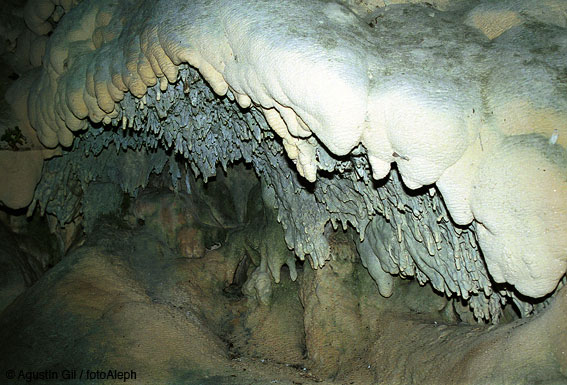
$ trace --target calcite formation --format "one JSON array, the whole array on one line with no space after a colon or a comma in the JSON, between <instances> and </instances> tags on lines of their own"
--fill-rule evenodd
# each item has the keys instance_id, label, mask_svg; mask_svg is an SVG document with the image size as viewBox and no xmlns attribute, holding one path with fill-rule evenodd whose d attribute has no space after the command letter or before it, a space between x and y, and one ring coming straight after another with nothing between
<instances>
[{"instance_id":1,"label":"calcite formation","mask_svg":"<svg viewBox=\"0 0 567 385\"><path fill-rule=\"evenodd\" d=\"M30 85L26 117L44 146L98 154L110 145L129 150L154 150L153 157L136 182L124 171L121 185L137 189L152 170L162 170L168 160L174 186L183 178L177 162L165 153L183 155L192 170L206 179L215 174L218 163L224 167L240 159L250 163L262 180L265 200L277 208L287 244L301 260L307 257L314 268L321 267L331 257L324 227L352 226L360 233L359 255L385 297L392 293L391 274L416 277L421 283L430 281L436 290L468 300L478 319L497 319L501 305L511 298L525 315L532 311L529 298L542 298L553 293L567 268L567 98L565 90L567 39L563 1L454 2L388 5L329 1L170 1L156 2L101 0L78 3L45 1L30 2L24 17L31 30L43 36L57 23L47 42L41 66ZM36 201L44 206L54 199L47 187L36 190Z\"/></svg>"}]
</instances>

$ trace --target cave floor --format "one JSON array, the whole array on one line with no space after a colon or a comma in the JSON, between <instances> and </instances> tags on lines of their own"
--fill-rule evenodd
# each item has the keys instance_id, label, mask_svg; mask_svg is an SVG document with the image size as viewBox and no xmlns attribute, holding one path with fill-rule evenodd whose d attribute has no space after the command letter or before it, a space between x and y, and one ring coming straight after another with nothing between
<instances>
[{"instance_id":1,"label":"cave floor","mask_svg":"<svg viewBox=\"0 0 567 385\"><path fill-rule=\"evenodd\" d=\"M20 379L9 383L25 383L25 375L47 371L60 375L74 369L77 376L112 370L137 373L134 383L149 384L332 384L478 383L482 384L511 383L565 383L564 377L555 375L566 367L560 357L549 360L554 351L540 332L546 328L550 336L564 336L565 328L553 320L566 319L564 290L561 305L530 323L520 320L501 327L458 325L446 315L446 306L432 295L413 296L413 286L397 289L406 295L383 299L360 283L362 279L349 263L331 262L327 270L314 271L305 266L296 282L292 282L287 273L282 274L282 281L274 287L271 305L254 304L231 286L239 259L222 253L229 249L222 246L197 259L183 258L145 229L102 223L94 233L0 313L0 358L2 373L13 370ZM64 384L104 383L103 380L67 379ZM505 363L496 360L502 353L513 357ZM403 302L408 311L394 311ZM562 337L555 342L560 350L564 342ZM512 373L520 368L521 381ZM35 383L60 383L55 380Z\"/></svg>"}]
</instances>

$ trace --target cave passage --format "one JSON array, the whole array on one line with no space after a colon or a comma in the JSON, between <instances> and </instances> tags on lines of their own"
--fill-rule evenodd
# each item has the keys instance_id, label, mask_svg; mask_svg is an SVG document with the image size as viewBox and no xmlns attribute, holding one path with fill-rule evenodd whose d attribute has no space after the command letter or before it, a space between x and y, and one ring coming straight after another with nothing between
<instances>
[{"instance_id":1,"label":"cave passage","mask_svg":"<svg viewBox=\"0 0 567 385\"><path fill-rule=\"evenodd\" d=\"M522 0L338 1L165 0L160 2L101 0L10 0L0 14L0 94L0 267L0 381L80 384L119 379L127 382L189 384L567 384L567 184L567 2Z\"/></svg>"}]
</instances>

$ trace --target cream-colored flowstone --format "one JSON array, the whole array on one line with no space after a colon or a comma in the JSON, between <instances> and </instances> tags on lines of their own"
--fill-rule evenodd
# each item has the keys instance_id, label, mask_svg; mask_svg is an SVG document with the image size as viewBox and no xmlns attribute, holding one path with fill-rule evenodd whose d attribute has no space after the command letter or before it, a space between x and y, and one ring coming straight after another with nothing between
<instances>
[{"instance_id":1,"label":"cream-colored flowstone","mask_svg":"<svg viewBox=\"0 0 567 385\"><path fill-rule=\"evenodd\" d=\"M48 42L42 71L30 91L28 118L46 147L71 146L75 132L87 128L87 121L108 124L122 114L121 101L127 91L139 99L140 109L145 107L147 87L177 82L178 66L186 62L198 70L217 95L235 98L240 105L260 107L301 175L315 184L320 161L317 149L318 141L336 156L344 156L362 144L366 150L375 179L385 178L394 161L405 185L412 190L437 183L453 220L460 225L478 224L478 237L490 273L497 282L508 282L525 296L540 297L552 292L567 268L567 192L565 139L567 103L564 88L566 45L566 28L551 10L565 12L560 2L546 1L538 14L533 1L513 1L501 10L489 7L444 12L426 5L391 5L372 13L371 26L344 5L333 1L167 1L168 8L153 2L122 2L105 0L80 3L61 20ZM53 3L44 1L26 18L42 34ZM553 38L549 46L530 47L519 38L523 34ZM433 235L423 234L429 254L434 254ZM124 124L132 118L122 116Z\"/></svg>"}]
</instances>

